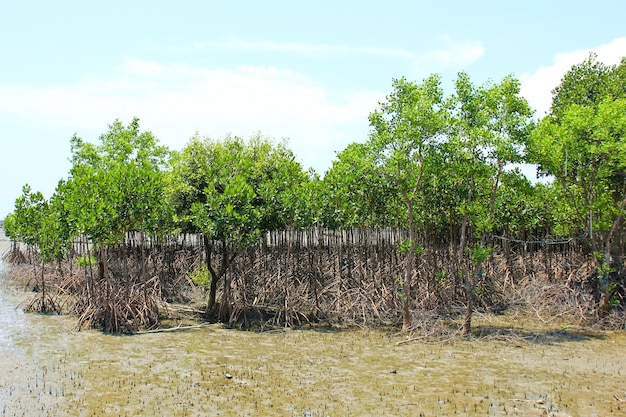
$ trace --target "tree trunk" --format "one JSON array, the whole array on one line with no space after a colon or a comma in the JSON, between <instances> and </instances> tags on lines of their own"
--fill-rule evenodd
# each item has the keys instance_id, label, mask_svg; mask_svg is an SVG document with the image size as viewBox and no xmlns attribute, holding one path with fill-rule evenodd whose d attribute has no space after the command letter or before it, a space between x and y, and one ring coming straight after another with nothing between
<instances>
[{"instance_id":1,"label":"tree trunk","mask_svg":"<svg viewBox=\"0 0 626 417\"><path fill-rule=\"evenodd\" d=\"M474 301L473 296L473 284L470 276L469 269L466 262L464 262L464 255L466 243L467 226L469 219L469 215L465 213L462 224L461 229L458 258L459 262L459 268L463 270L464 287L466 299L466 313L462 333L463 335L467 335L471 330L471 322L473 311L473 305ZM468 193L467 202L468 206L472 202L473 196L474 178L471 178L471 185Z\"/></svg>"},{"instance_id":2,"label":"tree trunk","mask_svg":"<svg viewBox=\"0 0 626 417\"><path fill-rule=\"evenodd\" d=\"M217 285L220 277L218 275L211 262L213 249L210 241L207 236L203 236L203 240L205 253L205 262L208 270L210 274L211 281L209 291L209 296L207 302L206 314L211 314L215 311L216 305L216 299Z\"/></svg>"},{"instance_id":3,"label":"tree trunk","mask_svg":"<svg viewBox=\"0 0 626 417\"><path fill-rule=\"evenodd\" d=\"M85 279L87 294L88 303L91 304L92 300L92 293L94 285L93 282L93 270L91 250L89 241L85 237L85 239L81 244L85 246L87 255L87 261L85 264L84 269Z\"/></svg>"},{"instance_id":4,"label":"tree trunk","mask_svg":"<svg viewBox=\"0 0 626 417\"><path fill-rule=\"evenodd\" d=\"M204 245L205 249L206 265L211 277L210 287L206 313L211 314L215 313L217 305L216 300L217 287L220 279L225 276L228 269L231 263L234 259L238 251L234 250L232 256L229 252L229 248L226 241L222 239L222 253L220 266L217 270L212 263L213 249L213 244L207 236L203 236ZM225 286L226 284L226 278L225 280Z\"/></svg>"},{"instance_id":5,"label":"tree trunk","mask_svg":"<svg viewBox=\"0 0 626 417\"><path fill-rule=\"evenodd\" d=\"M44 272L45 268L45 264L42 260L41 275L41 312L45 314L46 312L47 314L46 303L46 295L45 276Z\"/></svg>"},{"instance_id":6,"label":"tree trunk","mask_svg":"<svg viewBox=\"0 0 626 417\"><path fill-rule=\"evenodd\" d=\"M105 248L103 244L100 244L100 249L99 270L99 280L103 280L108 277L107 276L107 267L106 256L106 252Z\"/></svg>"},{"instance_id":7,"label":"tree trunk","mask_svg":"<svg viewBox=\"0 0 626 417\"><path fill-rule=\"evenodd\" d=\"M465 290L467 303L466 312L463 325L462 335L466 335L470 334L471 330L473 313L474 297L474 288L476 284L480 279L482 275L482 263L477 265L475 270L473 279L470 278L469 271L466 272L465 277Z\"/></svg>"},{"instance_id":8,"label":"tree trunk","mask_svg":"<svg viewBox=\"0 0 626 417\"><path fill-rule=\"evenodd\" d=\"M604 244L604 258L603 275L600 279L600 287L601 297L599 305L600 317L603 318L607 316L610 312L610 299L609 276L609 268L613 265L611 254L611 244L616 231L617 231L622 220L622 213L626 206L626 197L620 202L619 211L619 215L615 218L609 231L607 234Z\"/></svg>"},{"instance_id":9,"label":"tree trunk","mask_svg":"<svg viewBox=\"0 0 626 417\"><path fill-rule=\"evenodd\" d=\"M468 335L471 331L471 325L473 313L473 304L474 302L473 291L469 275L469 271L465 271L465 281L466 307L466 311L462 331L462 335Z\"/></svg>"},{"instance_id":10,"label":"tree trunk","mask_svg":"<svg viewBox=\"0 0 626 417\"><path fill-rule=\"evenodd\" d=\"M408 251L406 255L403 285L403 300L402 298L403 306L402 312L403 318L403 323L402 332L408 332L411 326L412 319L410 310L411 294L411 287L413 275L413 269L416 249L415 238L415 230L412 201L408 198L407 205L409 221L409 238L410 242Z\"/></svg>"}]
</instances>

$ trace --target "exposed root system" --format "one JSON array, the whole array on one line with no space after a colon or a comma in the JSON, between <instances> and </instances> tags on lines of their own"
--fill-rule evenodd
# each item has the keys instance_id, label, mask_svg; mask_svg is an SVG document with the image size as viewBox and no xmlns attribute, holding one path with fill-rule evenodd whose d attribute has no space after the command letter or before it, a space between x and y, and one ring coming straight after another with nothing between
<instances>
[{"instance_id":1,"label":"exposed root system","mask_svg":"<svg viewBox=\"0 0 626 417\"><path fill-rule=\"evenodd\" d=\"M99 252L100 257L92 263L83 261L89 253L89 245L82 241L70 258L43 271L48 292L38 293L28 306L29 310L48 312L71 311L78 315L78 327L88 326L115 333L131 333L159 327L162 317L182 317L222 322L229 326L257 327L295 326L320 324L348 326L398 326L401 322L404 289L401 280L405 265L396 248L402 236L370 235L362 232L347 239L345 233L331 235L279 234L239 253L231 262L218 282L217 305L207 312L205 289L192 282L191 275L206 263L203 241L198 237L161 243L149 242L141 246L135 241ZM474 291L476 314L523 311L530 312L546 325L555 320L571 322L576 325L623 329L626 323L624 312L620 304L608 315L598 313L599 293L595 267L582 247L570 242L550 247L498 246L486 263ZM459 320L465 309L466 298L455 245L429 247L415 262L409 305L413 321L408 333L410 338L435 342L455 337L459 331ZM10 260L24 262L30 266L15 268L14 276L30 288L35 288L42 279L41 267L32 251L22 252L17 248L10 252ZM625 293L623 284L615 285L615 296Z\"/></svg>"}]
</instances>

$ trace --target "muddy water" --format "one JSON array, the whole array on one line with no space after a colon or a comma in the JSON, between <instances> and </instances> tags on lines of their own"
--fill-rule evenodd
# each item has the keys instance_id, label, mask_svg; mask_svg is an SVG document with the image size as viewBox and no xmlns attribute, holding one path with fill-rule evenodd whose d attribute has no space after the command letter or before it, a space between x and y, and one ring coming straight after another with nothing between
<instances>
[{"instance_id":1,"label":"muddy water","mask_svg":"<svg viewBox=\"0 0 626 417\"><path fill-rule=\"evenodd\" d=\"M450 343L426 344L415 342L397 345L401 339L380 331L290 330L264 334L228 330L216 326L176 333L160 333L121 337L104 335L96 331L72 332L74 321L67 317L24 314L16 305L28 295L0 279L0 416L378 416L519 415L626 416L626 394L626 336L622 333L587 334L558 327L533 329L537 338L497 340L484 338ZM484 318L476 324L487 332L504 325L494 319Z\"/></svg>"}]
</instances>

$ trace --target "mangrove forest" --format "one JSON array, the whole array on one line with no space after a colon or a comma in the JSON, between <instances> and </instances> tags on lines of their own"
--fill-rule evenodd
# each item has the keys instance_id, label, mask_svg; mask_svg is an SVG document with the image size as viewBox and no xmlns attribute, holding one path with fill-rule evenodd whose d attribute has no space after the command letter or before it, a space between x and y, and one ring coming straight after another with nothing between
<instances>
[{"instance_id":1,"label":"mangrove forest","mask_svg":"<svg viewBox=\"0 0 626 417\"><path fill-rule=\"evenodd\" d=\"M605 65L592 55L569 70L553 93L551 111L539 119L520 92L520 81L513 76L477 85L466 72L459 73L449 94L443 89L441 76L434 74L419 82L394 78L389 95L369 115L370 134L341 149L324 175L304 168L287 144L258 135L248 138L228 135L218 140L196 135L180 150L167 149L151 132L141 130L138 118L126 124L116 119L94 143L75 135L71 139L71 169L49 198L25 184L12 212L4 220L4 230L13 243L4 258L20 270L35 293L27 308L37 312L74 314L79 328L90 327L113 333L130 333L160 328L164 320L184 313L229 326L291 326L317 323L354 326L393 326L405 332L433 332L443 320L456 323L459 334L472 334L472 317L477 311L495 314L521 308L545 320L560 315L587 326L624 329L626 325L625 216L626 210L626 58L618 66ZM541 181L529 180L519 169L524 164L535 165Z\"/></svg>"}]
</instances>

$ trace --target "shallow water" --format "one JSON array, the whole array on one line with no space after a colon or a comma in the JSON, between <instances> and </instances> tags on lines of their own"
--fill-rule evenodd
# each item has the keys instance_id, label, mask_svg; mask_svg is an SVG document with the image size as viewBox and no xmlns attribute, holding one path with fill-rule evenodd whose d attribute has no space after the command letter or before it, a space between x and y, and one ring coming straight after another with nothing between
<instances>
[{"instance_id":1,"label":"shallow water","mask_svg":"<svg viewBox=\"0 0 626 417\"><path fill-rule=\"evenodd\" d=\"M416 342L398 345L399 337L391 337L383 331L289 330L263 334L223 329L217 326L175 333L158 333L133 336L109 336L96 331L73 332L74 320L69 317L25 314L15 306L29 295L0 279L0 416L380 416L445 416L454 414L471 416L538 415L547 412L589 416L626 415L626 382L626 335L622 333L587 334L573 331L565 332L556 324L554 329L535 329L536 339L489 340L484 338L451 343L427 344ZM475 324L487 332L512 323L499 323L500 318L479 318Z\"/></svg>"}]
</instances>

